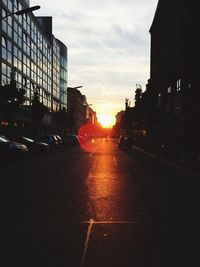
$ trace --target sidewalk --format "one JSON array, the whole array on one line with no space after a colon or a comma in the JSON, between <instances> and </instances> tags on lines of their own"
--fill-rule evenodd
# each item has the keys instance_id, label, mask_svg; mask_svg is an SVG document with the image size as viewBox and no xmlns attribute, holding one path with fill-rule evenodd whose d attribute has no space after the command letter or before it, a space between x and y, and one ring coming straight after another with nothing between
<instances>
[{"instance_id":1,"label":"sidewalk","mask_svg":"<svg viewBox=\"0 0 200 267\"><path fill-rule=\"evenodd\" d=\"M159 163L166 167L167 167L175 171L176 172L184 174L184 176L192 177L195 178L200 179L200 174L198 171L194 170L188 169L180 165L161 156L148 152L143 149L140 148L133 145L132 146L132 152L136 153L137 155L146 159L148 158L149 159L155 163Z\"/></svg>"}]
</instances>

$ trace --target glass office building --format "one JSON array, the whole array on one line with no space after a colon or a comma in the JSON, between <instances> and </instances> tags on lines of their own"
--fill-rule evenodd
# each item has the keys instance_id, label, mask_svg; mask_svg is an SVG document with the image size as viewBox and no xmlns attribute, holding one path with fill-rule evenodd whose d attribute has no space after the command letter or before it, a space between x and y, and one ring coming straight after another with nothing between
<instances>
[{"instance_id":1,"label":"glass office building","mask_svg":"<svg viewBox=\"0 0 200 267\"><path fill-rule=\"evenodd\" d=\"M59 45L60 49L60 60L59 58L60 66L60 101L61 109L65 108L67 111L67 90L66 92L68 76L67 67L67 48L64 43L63 44L60 40L56 39L56 40Z\"/></svg>"},{"instance_id":2,"label":"glass office building","mask_svg":"<svg viewBox=\"0 0 200 267\"><path fill-rule=\"evenodd\" d=\"M30 107L34 92L38 91L40 97L40 101L50 110L49 114L45 116L43 122L47 124L51 125L52 121L52 113L58 110L60 106L67 108L66 90L67 92L67 47L52 34L52 17L35 17L32 12L22 15L7 16L7 18L0 20L0 82L2 86L10 82L12 73L14 72L18 87L26 89L26 100L24 104L26 108ZM0 2L1 18L12 12L29 7L29 1L21 0L1 0Z\"/></svg>"}]
</instances>

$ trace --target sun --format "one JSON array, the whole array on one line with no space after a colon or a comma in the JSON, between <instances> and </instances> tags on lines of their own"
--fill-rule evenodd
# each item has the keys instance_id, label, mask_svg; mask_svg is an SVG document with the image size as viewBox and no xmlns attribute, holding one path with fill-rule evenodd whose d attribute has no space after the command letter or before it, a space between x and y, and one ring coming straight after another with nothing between
<instances>
[{"instance_id":1,"label":"sun","mask_svg":"<svg viewBox=\"0 0 200 267\"><path fill-rule=\"evenodd\" d=\"M114 125L115 121L115 117L111 115L105 114L102 114L98 115L98 121L101 125L102 127L107 128L112 127Z\"/></svg>"}]
</instances>

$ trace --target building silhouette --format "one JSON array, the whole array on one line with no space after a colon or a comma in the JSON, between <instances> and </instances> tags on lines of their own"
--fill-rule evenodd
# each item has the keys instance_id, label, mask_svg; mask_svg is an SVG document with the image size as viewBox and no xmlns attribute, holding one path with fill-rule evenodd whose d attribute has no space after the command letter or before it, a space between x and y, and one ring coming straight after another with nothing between
<instances>
[{"instance_id":1,"label":"building silhouette","mask_svg":"<svg viewBox=\"0 0 200 267\"><path fill-rule=\"evenodd\" d=\"M200 58L200 42L198 36L198 14L197 1L181 0L159 0L153 21L150 29L151 39L151 55L150 78L147 85L145 106L146 104L148 115L152 122L148 129L150 133L156 139L163 139L172 146L179 143L180 148L195 153L196 149L199 145L200 123L200 95L198 66Z\"/></svg>"},{"instance_id":2,"label":"building silhouette","mask_svg":"<svg viewBox=\"0 0 200 267\"><path fill-rule=\"evenodd\" d=\"M53 118L52 114L58 110L61 106L67 108L67 47L52 34L52 17L37 17L32 13L27 13L27 14L16 16L8 16L7 18L0 20L0 84L3 86L10 83L11 75L15 69L15 75L16 83L19 88L24 88L26 92L25 97L25 102L21 114L16 119L23 122L24 131L30 132L32 122L30 108L33 97L36 90L39 94L39 101L48 107L49 112L44 116L42 123L44 132L53 128ZM14 1L1 0L0 3L0 8L2 16L3 17L7 14L29 7L30 5L29 1L20 0ZM4 115L3 112L0 116L0 125L2 125L2 121L4 121Z\"/></svg>"},{"instance_id":3,"label":"building silhouette","mask_svg":"<svg viewBox=\"0 0 200 267\"><path fill-rule=\"evenodd\" d=\"M77 134L79 130L84 124L89 123L95 125L97 124L97 118L96 113L90 106L87 102L87 100L86 96L81 93L77 88L69 87L67 91L67 111L69 118L69 132Z\"/></svg>"}]
</instances>

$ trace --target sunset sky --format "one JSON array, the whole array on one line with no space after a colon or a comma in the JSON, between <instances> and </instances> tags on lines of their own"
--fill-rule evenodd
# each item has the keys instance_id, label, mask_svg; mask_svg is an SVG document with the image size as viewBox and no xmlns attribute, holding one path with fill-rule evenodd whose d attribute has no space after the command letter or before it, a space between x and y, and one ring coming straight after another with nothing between
<instances>
[{"instance_id":1,"label":"sunset sky","mask_svg":"<svg viewBox=\"0 0 200 267\"><path fill-rule=\"evenodd\" d=\"M144 90L149 77L150 65L150 36L149 31L155 12L158 0L75 0L71 1L61 0L30 0L30 5L40 5L41 9L34 12L35 16L53 16L53 34L64 43L68 48L68 68L69 72L68 79L68 86L72 87L82 85L81 92L86 95L88 102L98 114L106 114L115 116L117 112L124 109L125 98L129 98L133 106L134 102L134 91L137 84L141 84Z\"/></svg>"}]
</instances>

